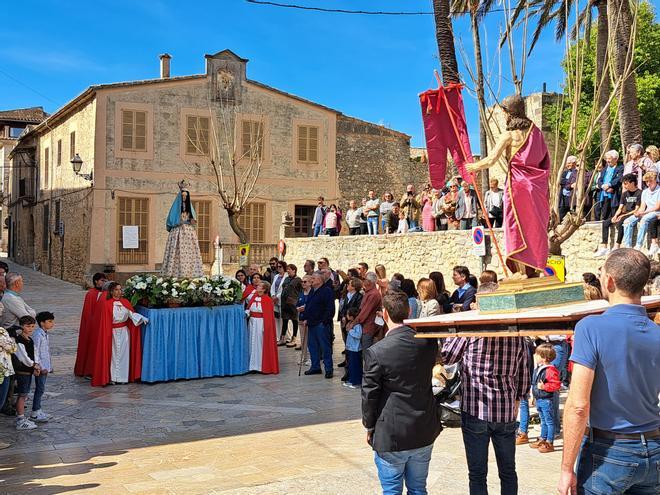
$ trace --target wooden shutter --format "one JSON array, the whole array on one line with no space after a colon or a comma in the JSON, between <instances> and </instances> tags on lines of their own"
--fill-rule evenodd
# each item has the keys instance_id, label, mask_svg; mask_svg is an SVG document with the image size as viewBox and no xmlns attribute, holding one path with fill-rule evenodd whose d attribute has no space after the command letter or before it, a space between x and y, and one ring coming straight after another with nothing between
<instances>
[{"instance_id":1,"label":"wooden shutter","mask_svg":"<svg viewBox=\"0 0 660 495\"><path fill-rule=\"evenodd\" d=\"M57 165L58 167L61 166L62 158L62 141L61 139L57 141Z\"/></svg>"},{"instance_id":2,"label":"wooden shutter","mask_svg":"<svg viewBox=\"0 0 660 495\"><path fill-rule=\"evenodd\" d=\"M203 263L213 263L213 254L210 230L211 217L210 213L211 205L210 201L197 200L192 202L197 215L197 234Z\"/></svg>"},{"instance_id":3,"label":"wooden shutter","mask_svg":"<svg viewBox=\"0 0 660 495\"><path fill-rule=\"evenodd\" d=\"M314 126L298 126L298 161L304 163L318 163L319 157L318 141L319 133L319 128Z\"/></svg>"},{"instance_id":4,"label":"wooden shutter","mask_svg":"<svg viewBox=\"0 0 660 495\"><path fill-rule=\"evenodd\" d=\"M76 135L75 131L74 131L70 133L70 159L74 159L76 152Z\"/></svg>"},{"instance_id":5,"label":"wooden shutter","mask_svg":"<svg viewBox=\"0 0 660 495\"><path fill-rule=\"evenodd\" d=\"M46 188L48 187L49 179L49 148L45 148L44 155L44 187Z\"/></svg>"},{"instance_id":6,"label":"wooden shutter","mask_svg":"<svg viewBox=\"0 0 660 495\"><path fill-rule=\"evenodd\" d=\"M248 204L244 209L238 219L239 224L247 233L250 243L264 243L265 237L265 203L257 203L253 202Z\"/></svg>"}]
</instances>

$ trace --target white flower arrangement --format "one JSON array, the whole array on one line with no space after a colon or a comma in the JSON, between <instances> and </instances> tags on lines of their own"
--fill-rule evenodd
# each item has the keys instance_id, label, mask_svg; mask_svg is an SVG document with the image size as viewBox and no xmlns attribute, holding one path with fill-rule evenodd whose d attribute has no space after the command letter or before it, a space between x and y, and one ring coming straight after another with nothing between
<instances>
[{"instance_id":1,"label":"white flower arrangement","mask_svg":"<svg viewBox=\"0 0 660 495\"><path fill-rule=\"evenodd\" d=\"M191 279L179 279L148 275L135 275L127 280L124 286L124 294L134 305L139 304L151 307L178 306L212 306L234 304L240 303L242 296L242 289L240 283L232 277L218 276L202 277Z\"/></svg>"}]
</instances>

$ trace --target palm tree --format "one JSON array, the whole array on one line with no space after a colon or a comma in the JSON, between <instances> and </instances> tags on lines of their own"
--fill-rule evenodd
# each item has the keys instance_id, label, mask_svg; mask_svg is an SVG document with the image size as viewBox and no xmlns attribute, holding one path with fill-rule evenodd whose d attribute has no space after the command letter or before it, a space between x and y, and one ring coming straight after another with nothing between
<instances>
[{"instance_id":1,"label":"palm tree","mask_svg":"<svg viewBox=\"0 0 660 495\"><path fill-rule=\"evenodd\" d=\"M460 82L454 40L453 30L451 18L450 0L433 0L434 15L436 27L436 39L438 47L443 83L446 85Z\"/></svg>"},{"instance_id":2,"label":"palm tree","mask_svg":"<svg viewBox=\"0 0 660 495\"><path fill-rule=\"evenodd\" d=\"M465 14L469 14L472 34L476 73L475 86L480 115L479 123L480 137L480 154L482 157L487 156L488 149L486 107L484 81L483 59L482 54L479 27L480 22L491 7L493 2L492 0L486 0L480 4L480 0L454 0L451 6L452 15L458 17ZM481 171L482 183L482 192L485 193L488 189L488 170Z\"/></svg>"},{"instance_id":3,"label":"palm tree","mask_svg":"<svg viewBox=\"0 0 660 495\"><path fill-rule=\"evenodd\" d=\"M626 68L631 62L633 56L634 40L634 25L629 0L607 0L607 8L610 14L609 19L609 28L612 33L614 61L613 67L615 76L620 77L626 72ZM631 143L641 143L641 123L637 95L636 76L634 70L629 76L623 80L620 98L620 108L618 116L621 140L624 151Z\"/></svg>"}]
</instances>

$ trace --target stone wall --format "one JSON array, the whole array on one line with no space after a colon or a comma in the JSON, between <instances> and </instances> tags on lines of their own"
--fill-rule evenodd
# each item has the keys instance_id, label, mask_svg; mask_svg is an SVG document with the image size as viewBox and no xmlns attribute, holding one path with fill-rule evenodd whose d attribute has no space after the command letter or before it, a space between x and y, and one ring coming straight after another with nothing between
<instances>
[{"instance_id":1,"label":"stone wall","mask_svg":"<svg viewBox=\"0 0 660 495\"><path fill-rule=\"evenodd\" d=\"M337 119L337 145L336 158L341 204L345 209L351 199L356 199L359 203L360 199L366 197L369 190L373 189L379 197L385 192L392 192L396 200L400 199L407 184L412 183L420 190L429 181L427 164L411 160L409 136L383 127L356 119L340 115Z\"/></svg>"},{"instance_id":2,"label":"stone wall","mask_svg":"<svg viewBox=\"0 0 660 495\"><path fill-rule=\"evenodd\" d=\"M36 203L32 209L34 224L34 261L36 268L47 274L73 282L83 284L88 273L90 233L90 217L92 206L92 190L89 182L75 175L71 164L70 133L75 132L75 151L84 161L81 173L87 174L91 172L94 163L96 108L96 100L91 100L62 123L43 133L38 139L38 150L39 190ZM64 237L59 235L56 223L56 209L59 202L60 218L64 223L65 233ZM45 148L49 148L49 163L48 182L45 181ZM61 162L57 163L57 143L60 139L62 143ZM47 221L44 217L46 205L49 211L48 228L43 224Z\"/></svg>"},{"instance_id":3,"label":"stone wall","mask_svg":"<svg viewBox=\"0 0 660 495\"><path fill-rule=\"evenodd\" d=\"M446 232L427 232L408 234L369 236L351 236L287 239L287 250L286 261L297 265L300 269L306 259L318 260L322 256L327 256L332 267L346 269L362 261L367 262L371 268L378 262L386 266L388 275L399 272L414 280L427 276L431 271L439 270L448 278L454 265L467 265L472 272L477 274L486 268L495 270L502 277L501 267L494 246L486 267L482 266L480 258L472 254L471 232L467 231L448 231ZM603 258L593 258L593 252L599 242L601 228L599 223L588 223L576 232L564 245L563 253L566 257L567 281L579 281L583 272L596 272L603 262ZM501 229L495 229L500 245L503 245L502 233Z\"/></svg>"}]
</instances>

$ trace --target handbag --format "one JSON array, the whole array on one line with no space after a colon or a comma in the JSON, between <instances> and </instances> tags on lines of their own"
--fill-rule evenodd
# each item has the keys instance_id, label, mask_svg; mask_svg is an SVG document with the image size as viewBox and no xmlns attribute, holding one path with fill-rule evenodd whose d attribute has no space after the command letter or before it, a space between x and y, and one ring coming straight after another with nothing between
<instances>
[{"instance_id":1,"label":"handbag","mask_svg":"<svg viewBox=\"0 0 660 495\"><path fill-rule=\"evenodd\" d=\"M491 206L491 207L488 212L490 216L494 217L498 217L502 215L502 208L499 206Z\"/></svg>"}]
</instances>

